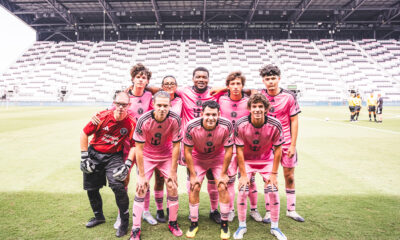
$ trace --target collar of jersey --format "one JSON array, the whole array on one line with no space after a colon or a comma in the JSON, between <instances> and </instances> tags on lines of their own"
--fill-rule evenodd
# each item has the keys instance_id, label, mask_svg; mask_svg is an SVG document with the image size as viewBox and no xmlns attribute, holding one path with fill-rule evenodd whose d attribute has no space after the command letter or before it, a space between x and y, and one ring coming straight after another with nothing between
<instances>
[{"instance_id":1,"label":"collar of jersey","mask_svg":"<svg viewBox=\"0 0 400 240\"><path fill-rule=\"evenodd\" d=\"M277 95L273 96L269 95L267 89L265 88L264 90L268 96L272 97L276 97L277 96L283 92L283 90L281 87L279 93Z\"/></svg>"},{"instance_id":2,"label":"collar of jersey","mask_svg":"<svg viewBox=\"0 0 400 240\"><path fill-rule=\"evenodd\" d=\"M253 127L258 128L262 128L267 122L268 117L266 114L265 117L264 124L260 127L258 127L254 126L252 122L251 121L251 114L248 115L248 120L251 124Z\"/></svg>"}]
</instances>

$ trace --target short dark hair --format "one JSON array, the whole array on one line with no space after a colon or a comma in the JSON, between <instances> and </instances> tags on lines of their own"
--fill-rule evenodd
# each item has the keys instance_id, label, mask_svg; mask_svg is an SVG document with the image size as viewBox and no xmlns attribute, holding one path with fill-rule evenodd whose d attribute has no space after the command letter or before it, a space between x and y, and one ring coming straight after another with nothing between
<instances>
[{"instance_id":1,"label":"short dark hair","mask_svg":"<svg viewBox=\"0 0 400 240\"><path fill-rule=\"evenodd\" d=\"M138 63L131 68L130 73L132 78L133 78L137 75L143 75L147 76L147 78L149 81L152 75L151 71L142 64L143 63Z\"/></svg>"},{"instance_id":2,"label":"short dark hair","mask_svg":"<svg viewBox=\"0 0 400 240\"><path fill-rule=\"evenodd\" d=\"M261 77L268 76L279 76L280 78L281 73L280 69L276 66L271 64L267 64L269 65L266 65L259 70L260 74Z\"/></svg>"},{"instance_id":3,"label":"short dark hair","mask_svg":"<svg viewBox=\"0 0 400 240\"><path fill-rule=\"evenodd\" d=\"M194 77L196 72L198 71L202 71L207 72L208 78L209 76L209 72L207 68L203 67L198 67L194 69L193 73L193 77Z\"/></svg>"},{"instance_id":4,"label":"short dark hair","mask_svg":"<svg viewBox=\"0 0 400 240\"><path fill-rule=\"evenodd\" d=\"M242 75L242 72L240 71L234 71L236 72L232 72L227 76L226 81L226 86L228 86L230 82L236 79L237 78L239 78L240 79L243 86L244 86L246 81L246 77Z\"/></svg>"},{"instance_id":5,"label":"short dark hair","mask_svg":"<svg viewBox=\"0 0 400 240\"><path fill-rule=\"evenodd\" d=\"M163 77L161 85L162 84L163 85L164 84L164 80L167 78L173 78L175 80L175 84L177 85L177 81L175 77L172 75L167 75Z\"/></svg>"},{"instance_id":6,"label":"short dark hair","mask_svg":"<svg viewBox=\"0 0 400 240\"><path fill-rule=\"evenodd\" d=\"M218 109L219 112L220 108L220 105L215 101L207 101L203 103L202 106L202 110L204 113L205 108L208 107L212 109Z\"/></svg>"},{"instance_id":7,"label":"short dark hair","mask_svg":"<svg viewBox=\"0 0 400 240\"><path fill-rule=\"evenodd\" d=\"M268 110L270 106L270 102L268 100L263 94L259 93L254 93L256 94L251 95L247 103L248 110L249 109L250 109L252 104L255 103L262 103L264 106L266 110Z\"/></svg>"}]
</instances>

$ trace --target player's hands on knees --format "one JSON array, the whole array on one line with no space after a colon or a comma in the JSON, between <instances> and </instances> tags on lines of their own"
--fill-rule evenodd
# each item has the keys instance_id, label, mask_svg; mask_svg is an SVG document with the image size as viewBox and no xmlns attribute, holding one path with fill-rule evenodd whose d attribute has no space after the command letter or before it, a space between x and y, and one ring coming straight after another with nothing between
<instances>
[{"instance_id":1,"label":"player's hands on knees","mask_svg":"<svg viewBox=\"0 0 400 240\"><path fill-rule=\"evenodd\" d=\"M250 185L250 181L248 177L246 176L248 175L242 175L239 179L238 188L240 191L243 187L245 188Z\"/></svg>"},{"instance_id":2,"label":"player's hands on knees","mask_svg":"<svg viewBox=\"0 0 400 240\"><path fill-rule=\"evenodd\" d=\"M194 176L190 176L190 190L193 191L194 191L194 190L197 184L200 188L200 182L195 174Z\"/></svg>"},{"instance_id":3,"label":"player's hands on knees","mask_svg":"<svg viewBox=\"0 0 400 240\"><path fill-rule=\"evenodd\" d=\"M272 185L276 187L277 190L278 188L277 174L272 173L270 176L270 178L267 183L268 184Z\"/></svg>"},{"instance_id":4,"label":"player's hands on knees","mask_svg":"<svg viewBox=\"0 0 400 240\"><path fill-rule=\"evenodd\" d=\"M143 196L147 191L149 184L146 178L144 177L146 176L141 176L139 175L137 180L137 184L136 191L139 195L139 196Z\"/></svg>"},{"instance_id":5,"label":"player's hands on knees","mask_svg":"<svg viewBox=\"0 0 400 240\"><path fill-rule=\"evenodd\" d=\"M129 175L129 171L132 165L132 160L128 159L127 159L124 164L118 167L113 170L113 175L114 179L118 180L119 181L124 181L127 177Z\"/></svg>"},{"instance_id":6,"label":"player's hands on knees","mask_svg":"<svg viewBox=\"0 0 400 240\"><path fill-rule=\"evenodd\" d=\"M293 157L296 151L296 147L291 145L290 146L288 150L288 157L291 158Z\"/></svg>"},{"instance_id":7,"label":"player's hands on knees","mask_svg":"<svg viewBox=\"0 0 400 240\"><path fill-rule=\"evenodd\" d=\"M99 120L98 116L100 112L98 112L91 118L91 122L93 125L97 125L100 124L100 118Z\"/></svg>"},{"instance_id":8,"label":"player's hands on knees","mask_svg":"<svg viewBox=\"0 0 400 240\"><path fill-rule=\"evenodd\" d=\"M228 178L227 174L221 174L221 176L218 183L218 187L220 184L223 184L226 189L227 189L229 180L229 176Z\"/></svg>"},{"instance_id":9,"label":"player's hands on knees","mask_svg":"<svg viewBox=\"0 0 400 240\"><path fill-rule=\"evenodd\" d=\"M177 173L175 171L171 171L171 172L168 179L167 180L167 184L171 184L171 187L177 188L178 186L177 177Z\"/></svg>"},{"instance_id":10,"label":"player's hands on knees","mask_svg":"<svg viewBox=\"0 0 400 240\"><path fill-rule=\"evenodd\" d=\"M87 151L81 151L81 158L80 167L81 171L87 174L89 174L93 173L95 169L95 165L92 160L91 160L89 155Z\"/></svg>"}]
</instances>

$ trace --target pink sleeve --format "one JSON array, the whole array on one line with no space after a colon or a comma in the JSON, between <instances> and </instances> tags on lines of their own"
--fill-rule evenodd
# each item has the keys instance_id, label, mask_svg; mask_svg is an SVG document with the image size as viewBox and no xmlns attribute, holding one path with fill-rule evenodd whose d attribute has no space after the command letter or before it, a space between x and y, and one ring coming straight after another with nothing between
<instances>
[{"instance_id":1,"label":"pink sleeve","mask_svg":"<svg viewBox=\"0 0 400 240\"><path fill-rule=\"evenodd\" d=\"M224 143L224 147L228 147L233 145L234 143L233 133L227 129L226 131L226 135Z\"/></svg>"},{"instance_id":2,"label":"pink sleeve","mask_svg":"<svg viewBox=\"0 0 400 240\"><path fill-rule=\"evenodd\" d=\"M135 131L133 135L133 140L136 142L144 143L145 141L145 135L143 131L143 126L144 126L142 117L141 119L140 117L136 126Z\"/></svg>"},{"instance_id":3,"label":"pink sleeve","mask_svg":"<svg viewBox=\"0 0 400 240\"><path fill-rule=\"evenodd\" d=\"M281 130L277 129L276 129L273 140L273 145L276 147L282 145L284 143L284 139L283 132Z\"/></svg>"},{"instance_id":4,"label":"pink sleeve","mask_svg":"<svg viewBox=\"0 0 400 240\"><path fill-rule=\"evenodd\" d=\"M172 140L174 143L178 142L182 140L181 128L180 121L176 120L173 124L174 124L173 135Z\"/></svg>"},{"instance_id":5,"label":"pink sleeve","mask_svg":"<svg viewBox=\"0 0 400 240\"><path fill-rule=\"evenodd\" d=\"M194 145L193 140L191 133L190 134L187 130L187 127L185 130L185 134L183 142L185 145L192 146Z\"/></svg>"},{"instance_id":6,"label":"pink sleeve","mask_svg":"<svg viewBox=\"0 0 400 240\"><path fill-rule=\"evenodd\" d=\"M300 108L297 101L295 97L291 97L289 102L290 104L290 116L292 117L296 115L301 112L300 109Z\"/></svg>"},{"instance_id":7,"label":"pink sleeve","mask_svg":"<svg viewBox=\"0 0 400 240\"><path fill-rule=\"evenodd\" d=\"M178 87L176 91L176 94L180 96L182 96L182 95L184 92L185 87Z\"/></svg>"},{"instance_id":8,"label":"pink sleeve","mask_svg":"<svg viewBox=\"0 0 400 240\"><path fill-rule=\"evenodd\" d=\"M234 139L235 145L240 146L244 146L243 135L242 136L243 132L242 134L243 130L243 126L240 130L237 125L235 128L235 135Z\"/></svg>"}]
</instances>

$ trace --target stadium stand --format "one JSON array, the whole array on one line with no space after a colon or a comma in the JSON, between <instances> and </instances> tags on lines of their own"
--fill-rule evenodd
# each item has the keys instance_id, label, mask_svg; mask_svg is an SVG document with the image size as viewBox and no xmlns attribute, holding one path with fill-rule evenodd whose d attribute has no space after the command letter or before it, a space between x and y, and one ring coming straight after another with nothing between
<instances>
[{"instance_id":1,"label":"stadium stand","mask_svg":"<svg viewBox=\"0 0 400 240\"><path fill-rule=\"evenodd\" d=\"M232 40L209 43L198 40L177 41L165 40L146 40L139 42L126 40L114 42L91 42L87 41L67 42L58 42L39 41L33 44L0 78L0 89L9 92L9 101L51 101L84 102L99 102L108 101L115 91L125 88L130 85L129 69L134 63L142 62L154 73L150 84L159 86L163 75L175 75L180 86L190 84L192 71L197 65L210 68L211 86L223 86L228 73L235 70L241 70L247 78L246 88L263 88L258 71L263 64L272 63L278 65L282 70L283 86L296 85L301 92L300 101L316 101L339 102L345 101L348 96L348 89L355 88L365 95L373 91L380 91L387 101L400 101L400 43L395 40L379 40L369 39L357 41L336 41L331 39L314 41L294 39L272 41L256 40Z\"/></svg>"}]
</instances>

